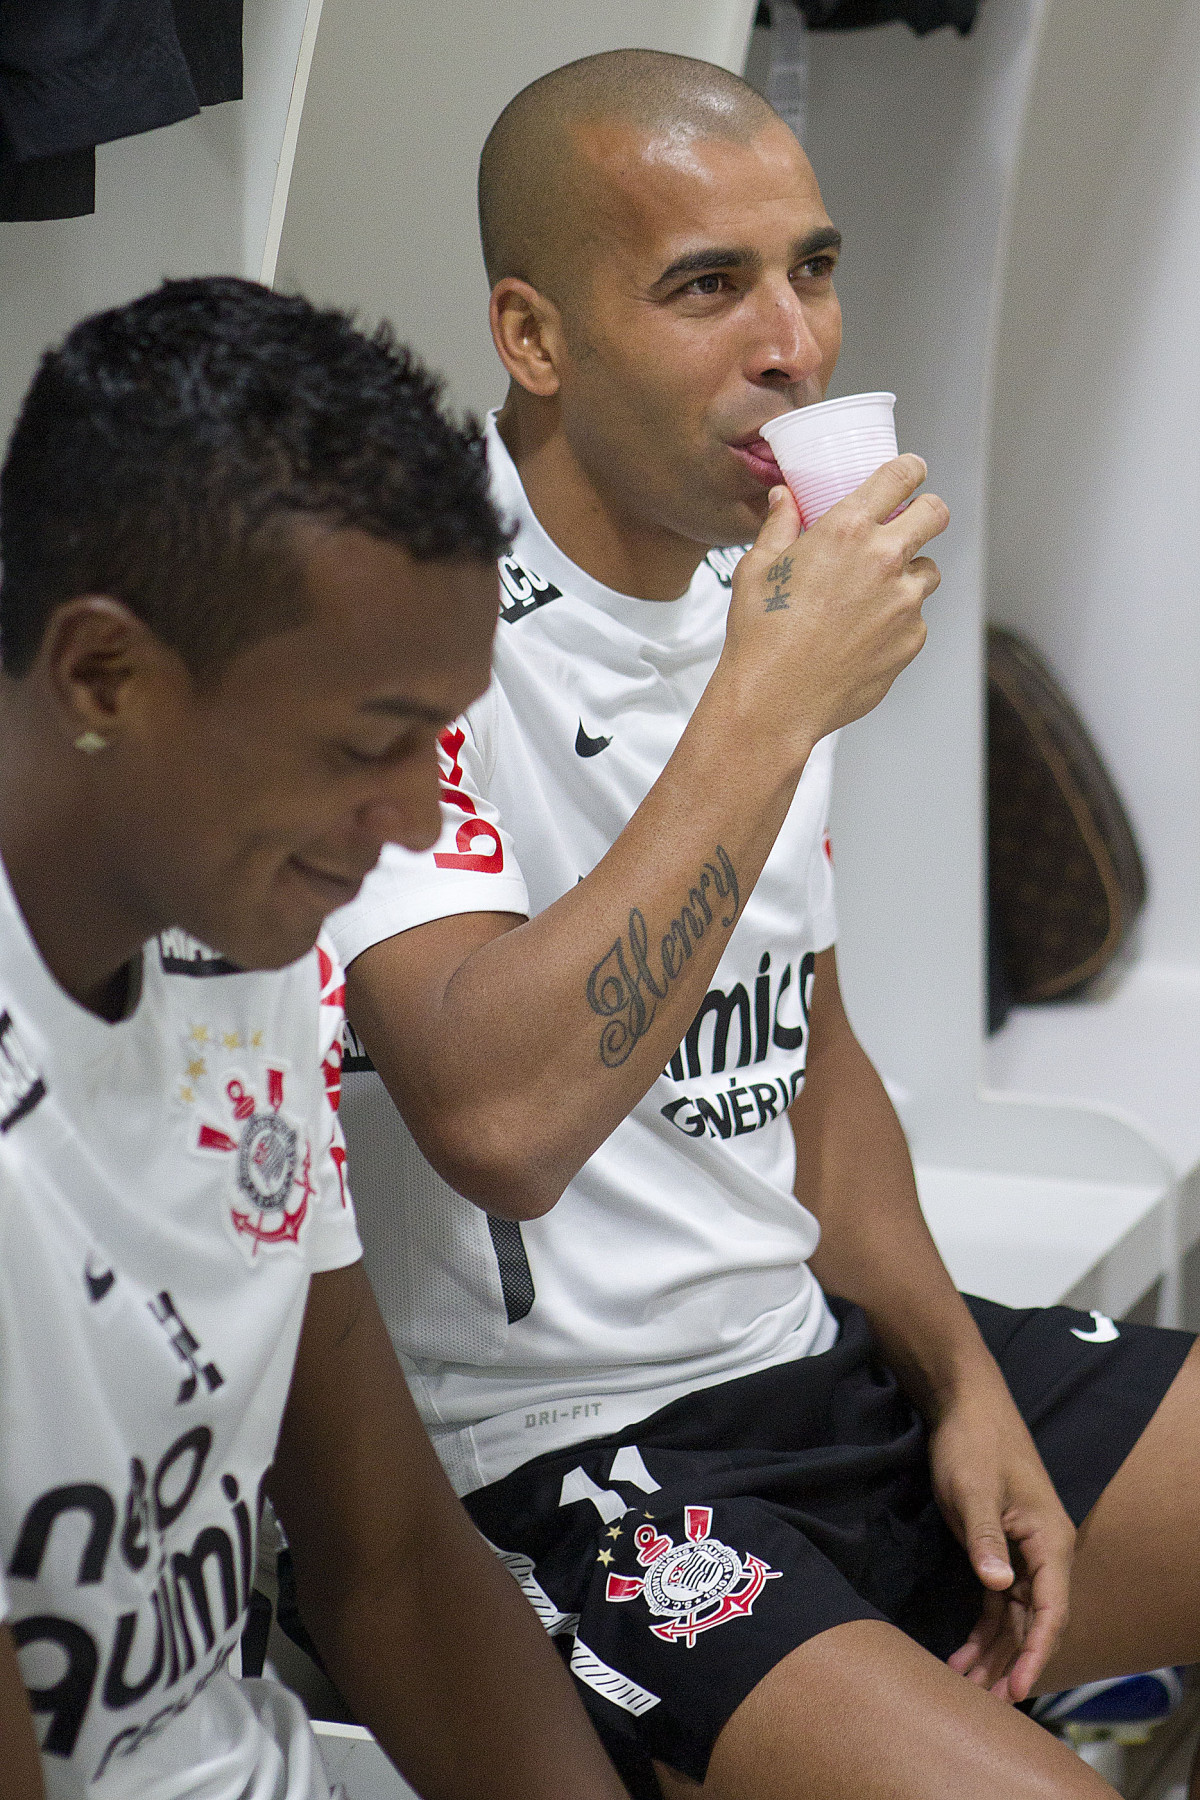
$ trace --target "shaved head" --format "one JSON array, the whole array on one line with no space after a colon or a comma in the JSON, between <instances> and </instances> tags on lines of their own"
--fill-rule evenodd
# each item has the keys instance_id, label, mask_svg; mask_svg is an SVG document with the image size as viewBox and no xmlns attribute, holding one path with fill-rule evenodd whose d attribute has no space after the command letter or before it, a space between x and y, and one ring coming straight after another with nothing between
<instances>
[{"instance_id":1,"label":"shaved head","mask_svg":"<svg viewBox=\"0 0 1200 1800\"><path fill-rule=\"evenodd\" d=\"M662 139L664 151L714 136L745 144L778 118L771 107L740 78L706 61L657 51L633 49L601 53L567 64L527 86L506 106L489 134L481 156L478 193L482 248L490 284L511 276L527 282L561 306L580 277L590 241L597 241L597 178L606 162L620 155L619 138Z\"/></svg>"}]
</instances>

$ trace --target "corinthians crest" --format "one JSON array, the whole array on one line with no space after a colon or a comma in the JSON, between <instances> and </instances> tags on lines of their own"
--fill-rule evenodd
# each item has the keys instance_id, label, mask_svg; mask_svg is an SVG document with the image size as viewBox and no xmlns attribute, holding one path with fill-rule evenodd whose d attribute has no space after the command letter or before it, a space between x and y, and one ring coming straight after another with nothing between
<instances>
[{"instance_id":1,"label":"corinthians crest","mask_svg":"<svg viewBox=\"0 0 1200 1800\"><path fill-rule=\"evenodd\" d=\"M198 1127L196 1148L232 1156L240 1202L230 1206L230 1222L252 1260L261 1248L297 1243L315 1191L311 1179L311 1149L283 1113L285 1073L277 1068L267 1068L265 1105L236 1077L226 1081L223 1093L231 1114L232 1132L206 1121Z\"/></svg>"},{"instance_id":2,"label":"corinthians crest","mask_svg":"<svg viewBox=\"0 0 1200 1800\"><path fill-rule=\"evenodd\" d=\"M651 1632L664 1641L694 1647L699 1633L748 1614L767 1581L782 1576L751 1554L744 1556L711 1535L712 1508L691 1505L684 1509L686 1541L677 1545L670 1537L658 1533L652 1524L641 1525L634 1535L638 1562L649 1571L644 1577L628 1577L612 1573L607 1576L606 1600L625 1603L641 1596L652 1614L662 1622L650 1625Z\"/></svg>"}]
</instances>

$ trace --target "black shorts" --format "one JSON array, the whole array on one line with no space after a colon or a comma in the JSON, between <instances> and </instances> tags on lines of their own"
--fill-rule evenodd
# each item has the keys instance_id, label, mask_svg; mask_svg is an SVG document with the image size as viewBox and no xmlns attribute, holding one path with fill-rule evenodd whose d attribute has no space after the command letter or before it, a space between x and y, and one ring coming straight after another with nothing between
<instances>
[{"instance_id":1,"label":"black shorts","mask_svg":"<svg viewBox=\"0 0 1200 1800\"><path fill-rule=\"evenodd\" d=\"M502 1555L570 1663L588 1711L633 1794L656 1794L651 1757L702 1781L716 1736L738 1705L771 1668L801 1642L834 1625L860 1619L890 1620L943 1660L965 1640L978 1616L982 1592L967 1559L937 1510L929 1478L925 1426L882 1358L859 1308L831 1299L841 1330L829 1351L696 1392L619 1433L546 1454L465 1499L475 1523ZM1190 1333L1109 1321L1063 1308L1015 1310L968 1296L968 1304L1003 1373L1069 1515L1081 1523L1141 1434L1192 1347Z\"/></svg>"}]
</instances>

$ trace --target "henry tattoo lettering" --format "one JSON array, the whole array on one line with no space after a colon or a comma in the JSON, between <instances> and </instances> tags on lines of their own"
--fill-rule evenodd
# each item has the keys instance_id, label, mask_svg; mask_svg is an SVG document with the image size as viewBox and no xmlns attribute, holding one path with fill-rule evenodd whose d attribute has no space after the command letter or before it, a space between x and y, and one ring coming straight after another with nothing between
<instances>
[{"instance_id":1,"label":"henry tattoo lettering","mask_svg":"<svg viewBox=\"0 0 1200 1800\"><path fill-rule=\"evenodd\" d=\"M789 610L788 586L793 566L794 558L790 555L785 555L772 564L767 573L767 580L774 584L773 591L767 595L765 602L765 611Z\"/></svg>"},{"instance_id":2,"label":"henry tattoo lettering","mask_svg":"<svg viewBox=\"0 0 1200 1800\"><path fill-rule=\"evenodd\" d=\"M590 974L585 995L592 1011L606 1021L600 1036L600 1060L611 1069L622 1065L653 1022L657 1009L716 916L725 931L733 925L740 907L740 891L731 858L719 844L660 940L656 957L651 955L647 922L639 907L630 910L627 936L618 938ZM727 909L718 911L709 899L727 902Z\"/></svg>"}]
</instances>

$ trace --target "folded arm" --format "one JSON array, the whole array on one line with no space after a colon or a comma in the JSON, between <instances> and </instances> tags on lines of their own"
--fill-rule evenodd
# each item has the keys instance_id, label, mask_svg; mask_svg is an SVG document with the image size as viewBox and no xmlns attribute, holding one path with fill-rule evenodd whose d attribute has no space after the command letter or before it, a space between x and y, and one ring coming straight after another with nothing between
<instances>
[{"instance_id":1,"label":"folded arm","mask_svg":"<svg viewBox=\"0 0 1200 1800\"><path fill-rule=\"evenodd\" d=\"M349 1014L424 1154L455 1188L495 1213L524 1218L543 1212L655 1081L689 1025L785 818L811 749L824 735L873 707L924 641L921 604L938 583L937 570L919 551L949 518L941 501L923 495L894 521L887 517L919 484L924 467L911 456L887 465L802 538L791 498L781 489L765 526L735 574L725 645L714 674L666 768L609 851L576 887L529 922L491 913L456 916L404 932L361 954L348 971Z\"/></svg>"}]
</instances>

